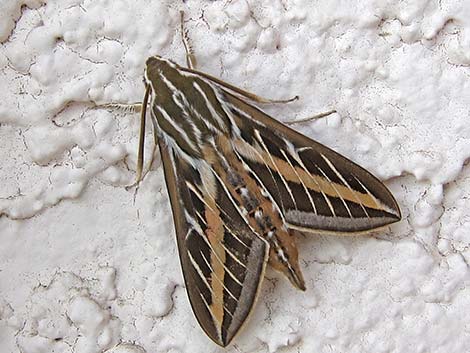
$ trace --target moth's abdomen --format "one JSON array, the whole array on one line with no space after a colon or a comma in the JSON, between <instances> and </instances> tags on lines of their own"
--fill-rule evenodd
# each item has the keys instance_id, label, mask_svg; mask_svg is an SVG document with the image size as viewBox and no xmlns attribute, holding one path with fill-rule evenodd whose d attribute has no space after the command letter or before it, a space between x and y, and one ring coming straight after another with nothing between
<instances>
[{"instance_id":1,"label":"moth's abdomen","mask_svg":"<svg viewBox=\"0 0 470 353\"><path fill-rule=\"evenodd\" d=\"M305 286L298 262L298 254L293 235L286 228L279 212L267 195L268 195L250 174L246 169L239 163L235 154L225 150L224 153L226 166L214 166L215 172L219 174L227 186L231 186L227 190L245 220L257 235L267 241L270 247L269 264L277 270L285 274L295 287L305 291Z\"/></svg>"}]
</instances>

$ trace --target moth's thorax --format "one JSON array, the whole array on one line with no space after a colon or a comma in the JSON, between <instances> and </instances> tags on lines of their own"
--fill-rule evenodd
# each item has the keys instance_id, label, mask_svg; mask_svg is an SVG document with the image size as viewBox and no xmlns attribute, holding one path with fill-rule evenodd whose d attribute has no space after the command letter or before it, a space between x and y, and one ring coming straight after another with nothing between
<instances>
[{"instance_id":1,"label":"moth's thorax","mask_svg":"<svg viewBox=\"0 0 470 353\"><path fill-rule=\"evenodd\" d=\"M152 114L156 121L162 136L190 156L201 157L201 147L208 143L214 135L219 133L230 134L231 128L230 112L221 90L217 86L200 76L194 71L186 69L170 61L154 55L147 60L145 77L152 89Z\"/></svg>"},{"instance_id":2,"label":"moth's thorax","mask_svg":"<svg viewBox=\"0 0 470 353\"><path fill-rule=\"evenodd\" d=\"M174 79L181 67L175 63L169 60L156 55L148 58L146 62L145 75L147 80L151 83L155 83L159 80L160 76L159 74L162 73L170 78Z\"/></svg>"}]
</instances>

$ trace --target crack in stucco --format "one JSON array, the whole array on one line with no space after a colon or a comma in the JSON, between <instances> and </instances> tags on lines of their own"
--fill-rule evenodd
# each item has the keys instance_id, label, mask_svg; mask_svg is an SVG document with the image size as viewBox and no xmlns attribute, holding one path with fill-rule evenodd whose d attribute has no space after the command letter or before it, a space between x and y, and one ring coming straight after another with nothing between
<instances>
[{"instance_id":1,"label":"crack in stucco","mask_svg":"<svg viewBox=\"0 0 470 353\"><path fill-rule=\"evenodd\" d=\"M6 38L0 41L0 44L4 44L8 43L15 32L17 24L21 19L26 11L38 10L39 9L47 5L47 0L38 0L38 4L40 4L36 7L32 6L29 6L22 1L22 3L19 7L19 15L15 16L12 14L9 15L13 18L13 25L10 29L10 33L6 36ZM2 16L8 15L6 14L2 14Z\"/></svg>"}]
</instances>

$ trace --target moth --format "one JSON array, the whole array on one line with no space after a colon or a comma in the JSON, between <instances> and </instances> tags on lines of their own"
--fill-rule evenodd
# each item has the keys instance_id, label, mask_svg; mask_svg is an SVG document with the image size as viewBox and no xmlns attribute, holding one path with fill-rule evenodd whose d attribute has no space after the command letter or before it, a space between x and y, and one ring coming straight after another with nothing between
<instances>
[{"instance_id":1,"label":"moth","mask_svg":"<svg viewBox=\"0 0 470 353\"><path fill-rule=\"evenodd\" d=\"M299 264L293 231L347 235L364 233L401 220L400 210L391 192L371 173L325 146L301 134L266 114L251 103L264 101L258 97L212 76L194 69L192 57L183 38L187 50L188 68L158 56L152 56L146 61L145 78L146 91L143 102L139 155L139 175L142 168L146 108L149 104L150 115L160 152L174 220L179 254L187 291L194 314L201 327L214 342L221 346L227 346L240 330L254 306L268 264L281 273L298 289L305 290L305 283Z\"/></svg>"}]
</instances>

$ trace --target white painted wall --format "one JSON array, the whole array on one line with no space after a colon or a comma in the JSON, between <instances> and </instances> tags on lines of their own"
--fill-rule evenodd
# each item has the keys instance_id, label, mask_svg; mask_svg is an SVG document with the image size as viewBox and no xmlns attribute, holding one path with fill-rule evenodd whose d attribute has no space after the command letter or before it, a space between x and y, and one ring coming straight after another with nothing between
<instances>
[{"instance_id":1,"label":"white painted wall","mask_svg":"<svg viewBox=\"0 0 470 353\"><path fill-rule=\"evenodd\" d=\"M296 126L298 130L348 156L380 177L394 192L405 216L402 222L369 237L342 238L322 236L299 237L303 272L308 286L306 293L298 292L279 274L269 271L259 301L247 326L227 352L409 352L458 353L470 351L470 176L465 163L470 155L470 2L463 0L356 1L320 0L145 1L9 0L0 2L0 215L0 353L73 352L77 353L206 352L223 351L206 338L192 315L183 285L166 189L158 162L137 190L124 188L134 181L138 131L138 114L91 108L93 103L140 101L143 95L142 74L146 57L157 53L183 64L185 57L178 30L180 9L186 10L187 27L201 69L238 86L267 97L284 98L299 94L300 101L263 108L283 122L336 108L339 113L322 120Z\"/></svg>"}]
</instances>

